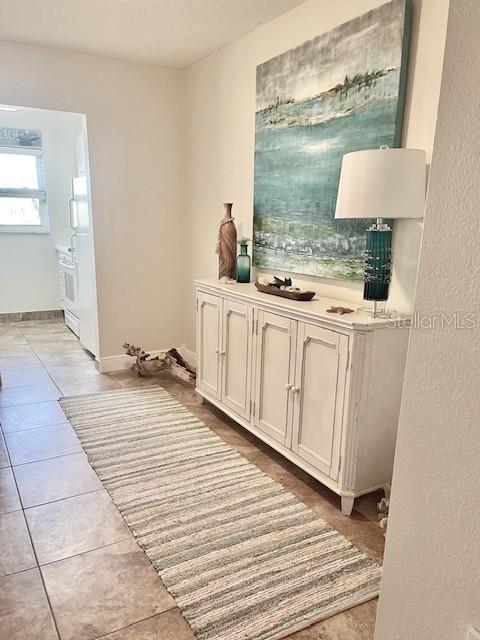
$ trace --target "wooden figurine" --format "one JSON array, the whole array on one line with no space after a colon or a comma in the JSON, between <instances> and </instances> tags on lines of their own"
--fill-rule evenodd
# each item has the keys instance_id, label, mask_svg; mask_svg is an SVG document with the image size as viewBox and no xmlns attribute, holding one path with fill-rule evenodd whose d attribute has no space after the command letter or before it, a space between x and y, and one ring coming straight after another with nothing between
<instances>
[{"instance_id":1,"label":"wooden figurine","mask_svg":"<svg viewBox=\"0 0 480 640\"><path fill-rule=\"evenodd\" d=\"M232 281L236 276L236 260L237 232L232 213L232 203L224 203L225 210L225 214L220 223L218 235L218 240L216 252L219 256L219 279L226 278Z\"/></svg>"}]
</instances>

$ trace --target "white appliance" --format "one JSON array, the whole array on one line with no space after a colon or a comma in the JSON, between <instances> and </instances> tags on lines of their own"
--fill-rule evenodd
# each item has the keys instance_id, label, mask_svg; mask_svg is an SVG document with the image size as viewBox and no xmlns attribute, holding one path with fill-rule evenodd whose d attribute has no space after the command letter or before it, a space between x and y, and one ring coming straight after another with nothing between
<instances>
[{"instance_id":1,"label":"white appliance","mask_svg":"<svg viewBox=\"0 0 480 640\"><path fill-rule=\"evenodd\" d=\"M60 295L62 307L64 311L66 325L78 336L80 335L79 326L78 295L78 284L77 267L73 261L71 247L63 246L57 246L56 250L58 258L60 287Z\"/></svg>"},{"instance_id":2,"label":"white appliance","mask_svg":"<svg viewBox=\"0 0 480 640\"><path fill-rule=\"evenodd\" d=\"M93 242L91 221L89 187L88 174L84 173L73 178L71 188L71 197L69 203L69 211L70 223L73 233L71 237L71 256L73 265L72 276L75 272L77 289L76 306L75 312L78 319L78 333L81 344L93 354L97 355L97 324Z\"/></svg>"},{"instance_id":3,"label":"white appliance","mask_svg":"<svg viewBox=\"0 0 480 640\"><path fill-rule=\"evenodd\" d=\"M62 302L65 314L65 322L79 337L81 345L96 356L98 352L98 332L93 234L91 218L90 185L88 167L88 158L85 133L77 135L76 146L76 162L78 175L72 179L71 188L71 197L69 201L69 221L72 232L70 244L62 253L61 247L57 247L61 280Z\"/></svg>"}]
</instances>

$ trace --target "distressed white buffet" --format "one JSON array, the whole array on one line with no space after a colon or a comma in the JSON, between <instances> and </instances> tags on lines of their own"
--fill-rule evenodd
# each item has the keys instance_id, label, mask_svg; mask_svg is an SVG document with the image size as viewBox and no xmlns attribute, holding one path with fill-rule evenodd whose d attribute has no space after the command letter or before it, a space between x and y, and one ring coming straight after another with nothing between
<instances>
[{"instance_id":1,"label":"distressed white buffet","mask_svg":"<svg viewBox=\"0 0 480 640\"><path fill-rule=\"evenodd\" d=\"M310 302L300 302L259 293L252 284L223 284L213 280L197 280L197 393L200 401L208 400L240 424L339 495L344 515L350 515L355 498L381 487L391 480L409 331L398 322L387 319L371 318L363 311L340 315L325 312L331 306L350 306L347 302L329 298L316 297Z\"/></svg>"}]
</instances>

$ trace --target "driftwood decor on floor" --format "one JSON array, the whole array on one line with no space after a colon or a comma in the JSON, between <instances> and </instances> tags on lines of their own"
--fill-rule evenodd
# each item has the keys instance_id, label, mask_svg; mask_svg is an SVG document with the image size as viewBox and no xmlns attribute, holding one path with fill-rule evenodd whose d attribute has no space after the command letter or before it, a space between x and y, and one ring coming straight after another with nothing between
<instances>
[{"instance_id":1,"label":"driftwood decor on floor","mask_svg":"<svg viewBox=\"0 0 480 640\"><path fill-rule=\"evenodd\" d=\"M131 369L139 376L146 377L162 371L169 370L170 372L183 380L189 381L196 378L196 372L174 347L158 356L152 356L141 348L129 343L124 343L123 347L126 349L126 354L136 359L132 364Z\"/></svg>"}]
</instances>

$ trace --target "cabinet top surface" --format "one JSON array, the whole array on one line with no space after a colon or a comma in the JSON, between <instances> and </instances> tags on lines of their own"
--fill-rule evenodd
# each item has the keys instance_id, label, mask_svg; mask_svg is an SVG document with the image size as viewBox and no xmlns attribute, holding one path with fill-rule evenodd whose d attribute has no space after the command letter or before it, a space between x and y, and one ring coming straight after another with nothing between
<instances>
[{"instance_id":1,"label":"cabinet top surface","mask_svg":"<svg viewBox=\"0 0 480 640\"><path fill-rule=\"evenodd\" d=\"M359 304L335 298L325 297L317 295L309 302L293 300L260 292L256 288L254 283L243 284L234 282L226 284L214 279L199 279L194 281L197 289L220 295L236 298L240 298L255 304L269 307L274 311L289 313L323 321L348 329L368 330L390 327L397 327L402 326L401 320L407 318L403 315L396 319L390 318L372 318L369 313L361 309ZM353 313L342 314L326 312L332 306L340 306L355 309Z\"/></svg>"}]
</instances>

